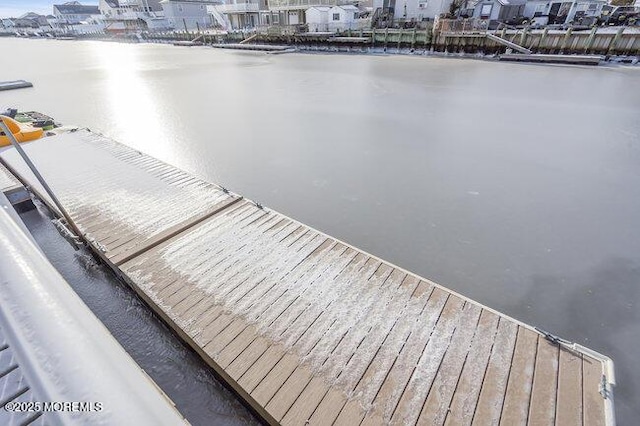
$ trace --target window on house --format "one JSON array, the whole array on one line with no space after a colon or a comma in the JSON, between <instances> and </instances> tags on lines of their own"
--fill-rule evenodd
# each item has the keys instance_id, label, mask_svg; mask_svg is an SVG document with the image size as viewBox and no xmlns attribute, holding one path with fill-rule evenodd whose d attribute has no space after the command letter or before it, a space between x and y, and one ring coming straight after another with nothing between
<instances>
[{"instance_id":1,"label":"window on house","mask_svg":"<svg viewBox=\"0 0 640 426\"><path fill-rule=\"evenodd\" d=\"M484 4L486 5L482 5L481 12L481 17L489 17L491 14L492 6L494 5L490 4Z\"/></svg>"},{"instance_id":2,"label":"window on house","mask_svg":"<svg viewBox=\"0 0 640 426\"><path fill-rule=\"evenodd\" d=\"M354 12L354 19L356 19L356 21L359 17L359 13L358 12Z\"/></svg>"},{"instance_id":3,"label":"window on house","mask_svg":"<svg viewBox=\"0 0 640 426\"><path fill-rule=\"evenodd\" d=\"M420 9L424 9L427 8L427 2L420 2L418 6Z\"/></svg>"},{"instance_id":4,"label":"window on house","mask_svg":"<svg viewBox=\"0 0 640 426\"><path fill-rule=\"evenodd\" d=\"M597 4L589 4L588 9L592 11L598 10L597 9Z\"/></svg>"},{"instance_id":5,"label":"window on house","mask_svg":"<svg viewBox=\"0 0 640 426\"><path fill-rule=\"evenodd\" d=\"M204 10L204 5L200 5L200 9L203 10Z\"/></svg>"},{"instance_id":6,"label":"window on house","mask_svg":"<svg viewBox=\"0 0 640 426\"><path fill-rule=\"evenodd\" d=\"M338 13L334 13L333 16L333 21L339 21L340 19L340 14Z\"/></svg>"},{"instance_id":7,"label":"window on house","mask_svg":"<svg viewBox=\"0 0 640 426\"><path fill-rule=\"evenodd\" d=\"M274 15L273 16L273 23L275 24L279 24L279 16L280 15L276 14Z\"/></svg>"},{"instance_id":8,"label":"window on house","mask_svg":"<svg viewBox=\"0 0 640 426\"><path fill-rule=\"evenodd\" d=\"M183 12L183 7L182 5L178 5L178 10L179 12Z\"/></svg>"}]
</instances>

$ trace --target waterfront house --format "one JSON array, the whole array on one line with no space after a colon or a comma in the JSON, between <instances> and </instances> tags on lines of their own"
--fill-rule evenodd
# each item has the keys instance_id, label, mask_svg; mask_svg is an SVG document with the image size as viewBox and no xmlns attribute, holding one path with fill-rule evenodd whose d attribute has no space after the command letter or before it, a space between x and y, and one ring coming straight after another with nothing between
<instances>
[{"instance_id":1,"label":"waterfront house","mask_svg":"<svg viewBox=\"0 0 640 426\"><path fill-rule=\"evenodd\" d=\"M518 18L524 17L524 11L527 0L480 0L474 5L472 17L490 21L507 22L511 22Z\"/></svg>"},{"instance_id":2,"label":"waterfront house","mask_svg":"<svg viewBox=\"0 0 640 426\"><path fill-rule=\"evenodd\" d=\"M404 25L408 24L415 25L421 22L432 21L437 16L447 13L453 0L373 0L374 21L378 21L379 17L384 16L385 26L390 26L393 24L387 21L394 21L399 25Z\"/></svg>"},{"instance_id":3,"label":"waterfront house","mask_svg":"<svg viewBox=\"0 0 640 426\"><path fill-rule=\"evenodd\" d=\"M251 29L261 24L268 25L272 24L269 14L266 0L231 0L226 3L208 7L211 18L224 29L232 29L236 30L243 29Z\"/></svg>"},{"instance_id":4,"label":"waterfront house","mask_svg":"<svg viewBox=\"0 0 640 426\"><path fill-rule=\"evenodd\" d=\"M162 13L162 7L160 4L160 0L100 0L98 6L101 14L105 16L112 17L119 15L125 15L131 13L145 12L157 15Z\"/></svg>"},{"instance_id":5,"label":"waterfront house","mask_svg":"<svg viewBox=\"0 0 640 426\"><path fill-rule=\"evenodd\" d=\"M352 5L345 5L343 6L335 6L331 7L325 6L315 6L310 8L305 11L305 17L309 32L332 32L350 29L356 29L360 13L358 8Z\"/></svg>"},{"instance_id":6,"label":"waterfront house","mask_svg":"<svg viewBox=\"0 0 640 426\"><path fill-rule=\"evenodd\" d=\"M13 24L13 28L18 29L37 29L41 26L40 25L37 20L32 19L28 18L21 17L19 18L12 18L11 21Z\"/></svg>"},{"instance_id":7,"label":"waterfront house","mask_svg":"<svg viewBox=\"0 0 640 426\"><path fill-rule=\"evenodd\" d=\"M336 26L336 28L341 29L353 28L359 17L359 12L358 8L353 5L343 5L332 7L329 12L329 21L331 25Z\"/></svg>"},{"instance_id":8,"label":"waterfront house","mask_svg":"<svg viewBox=\"0 0 640 426\"><path fill-rule=\"evenodd\" d=\"M10 29L16 26L14 22L13 19L10 19L6 18L4 19L0 19L0 27L6 29Z\"/></svg>"},{"instance_id":9,"label":"waterfront house","mask_svg":"<svg viewBox=\"0 0 640 426\"><path fill-rule=\"evenodd\" d=\"M547 0L530 0L525 4L524 16L531 19L532 23L536 25L558 24L559 25L570 23L589 26L595 23L602 12L603 7L607 4L606 0L580 0L573 2L566 2L559 1L555 2Z\"/></svg>"},{"instance_id":10,"label":"waterfront house","mask_svg":"<svg viewBox=\"0 0 640 426\"><path fill-rule=\"evenodd\" d=\"M100 0L99 7L101 13L105 24L105 30L110 33L135 33L143 31L165 30L170 28L170 25L163 15L163 10L159 0Z\"/></svg>"},{"instance_id":11,"label":"waterfront house","mask_svg":"<svg viewBox=\"0 0 640 426\"><path fill-rule=\"evenodd\" d=\"M84 21L88 21L92 16L101 15L98 6L92 5L83 5L77 1L73 1L62 4L53 4L53 14L59 24L77 24Z\"/></svg>"},{"instance_id":12,"label":"waterfront house","mask_svg":"<svg viewBox=\"0 0 640 426\"><path fill-rule=\"evenodd\" d=\"M207 28L212 26L212 18L208 11L207 6L222 4L221 1L215 0L162 0L160 3L164 12L164 16L172 27L179 30L193 30L199 28Z\"/></svg>"},{"instance_id":13,"label":"waterfront house","mask_svg":"<svg viewBox=\"0 0 640 426\"><path fill-rule=\"evenodd\" d=\"M316 7L353 6L358 1L348 0L269 0L268 5L269 12L272 24L279 25L296 25L307 24L306 16L306 12L310 7ZM332 15L329 15L328 21L332 21Z\"/></svg>"},{"instance_id":14,"label":"waterfront house","mask_svg":"<svg viewBox=\"0 0 640 426\"><path fill-rule=\"evenodd\" d=\"M305 11L305 16L308 27L308 32L324 32L328 31L328 22L329 10L331 10L331 7L325 6L313 6Z\"/></svg>"}]
</instances>

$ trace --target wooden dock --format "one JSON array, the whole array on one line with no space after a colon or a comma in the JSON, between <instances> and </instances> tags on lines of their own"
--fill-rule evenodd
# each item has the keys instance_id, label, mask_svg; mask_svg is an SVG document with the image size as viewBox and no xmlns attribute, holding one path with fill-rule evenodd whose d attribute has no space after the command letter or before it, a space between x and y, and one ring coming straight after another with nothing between
<instances>
[{"instance_id":1,"label":"wooden dock","mask_svg":"<svg viewBox=\"0 0 640 426\"><path fill-rule=\"evenodd\" d=\"M571 55L549 54L522 54L506 53L499 56L499 60L506 61L542 63L566 64L585 65L591 65L595 66L604 61L604 57L597 55Z\"/></svg>"},{"instance_id":2,"label":"wooden dock","mask_svg":"<svg viewBox=\"0 0 640 426\"><path fill-rule=\"evenodd\" d=\"M151 306L267 423L289 425L357 425L390 424L459 425L514 424L546 425L613 425L613 371L610 359L579 345L553 339L528 326L276 212L267 209L226 190L96 134L82 130L23 145L84 234L89 246ZM7 166L47 202L47 198L13 149L0 154Z\"/></svg>"}]
</instances>

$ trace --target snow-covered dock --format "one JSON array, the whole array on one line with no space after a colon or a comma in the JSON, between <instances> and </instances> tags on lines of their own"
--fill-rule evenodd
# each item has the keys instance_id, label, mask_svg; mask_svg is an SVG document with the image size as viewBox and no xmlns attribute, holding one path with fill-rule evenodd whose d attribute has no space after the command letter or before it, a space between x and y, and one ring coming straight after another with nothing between
<instances>
[{"instance_id":1,"label":"snow-covered dock","mask_svg":"<svg viewBox=\"0 0 640 426\"><path fill-rule=\"evenodd\" d=\"M84 130L39 140L23 146L78 225L92 249L126 281L268 423L292 425L424 424L428 425L545 424L614 425L612 386L615 380L610 359L581 346L555 338L278 213L101 136ZM6 164L46 200L46 196L14 150L0 154Z\"/></svg>"}]
</instances>

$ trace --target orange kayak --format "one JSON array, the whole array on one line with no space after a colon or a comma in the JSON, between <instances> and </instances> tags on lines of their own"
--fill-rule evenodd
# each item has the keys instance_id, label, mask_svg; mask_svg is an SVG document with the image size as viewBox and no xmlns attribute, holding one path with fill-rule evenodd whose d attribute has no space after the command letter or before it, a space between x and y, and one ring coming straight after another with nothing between
<instances>
[{"instance_id":1,"label":"orange kayak","mask_svg":"<svg viewBox=\"0 0 640 426\"><path fill-rule=\"evenodd\" d=\"M0 115L0 120L2 120L9 129L18 142L26 142L38 139L42 137L44 133L44 129L34 127L24 123L20 123L9 117ZM10 145L11 143L8 137L4 132L0 130L0 147Z\"/></svg>"}]
</instances>

